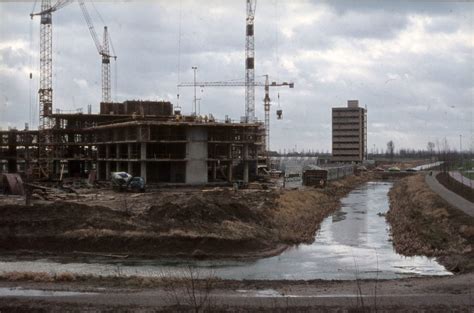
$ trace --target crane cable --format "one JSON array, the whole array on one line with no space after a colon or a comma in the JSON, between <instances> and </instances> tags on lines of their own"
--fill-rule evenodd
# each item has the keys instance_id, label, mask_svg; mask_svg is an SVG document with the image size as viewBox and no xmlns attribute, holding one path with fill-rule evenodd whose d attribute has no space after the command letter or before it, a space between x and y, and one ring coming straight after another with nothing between
<instances>
[{"instance_id":1,"label":"crane cable","mask_svg":"<svg viewBox=\"0 0 474 313\"><path fill-rule=\"evenodd\" d=\"M280 57L279 54L279 33L278 35L279 29L280 19L278 7L278 0L275 0L275 21L276 19L275 28L275 62L277 66L276 67L276 75L277 81L280 81L279 76ZM278 109L281 109L280 102L280 94L278 90L278 98L277 96L278 102Z\"/></svg>"},{"instance_id":2,"label":"crane cable","mask_svg":"<svg viewBox=\"0 0 474 313\"><path fill-rule=\"evenodd\" d=\"M29 67L30 71L29 76L29 120L28 118L30 128L33 128L33 111L34 113L33 106L32 92L33 84L33 75L32 71L33 65L32 57L33 45L33 19L30 19L29 32L29 51L30 49L29 58ZM33 14L36 8L37 0L35 0L33 6L31 13Z\"/></svg>"},{"instance_id":3,"label":"crane cable","mask_svg":"<svg viewBox=\"0 0 474 313\"><path fill-rule=\"evenodd\" d=\"M179 5L179 15L178 36L178 51L177 72L177 108L180 108L179 103L180 92L179 91L180 78L181 62L181 46L182 26L182 1L180 0Z\"/></svg>"}]
</instances>

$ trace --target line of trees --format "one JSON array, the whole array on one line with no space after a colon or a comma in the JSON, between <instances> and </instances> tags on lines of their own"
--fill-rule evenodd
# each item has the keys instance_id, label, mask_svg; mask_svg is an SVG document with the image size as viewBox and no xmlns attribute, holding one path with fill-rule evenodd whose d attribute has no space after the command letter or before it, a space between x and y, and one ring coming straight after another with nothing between
<instances>
[{"instance_id":1,"label":"line of trees","mask_svg":"<svg viewBox=\"0 0 474 313\"><path fill-rule=\"evenodd\" d=\"M431 158L435 158L439 160L445 160L448 158L452 159L453 157L460 158L461 156L466 159L472 158L471 154L464 150L461 155L459 151L451 149L447 140L443 139L444 140L434 142L428 141L424 149L401 148L397 150L395 143L393 140L388 141L385 149L374 148L369 150L367 154L369 159L374 158L387 158L391 159L398 158L420 158L424 159ZM268 156L323 156L327 157L331 156L331 152L328 150L312 150L312 149L296 151L296 149L285 149L277 151L270 151Z\"/></svg>"}]
</instances>

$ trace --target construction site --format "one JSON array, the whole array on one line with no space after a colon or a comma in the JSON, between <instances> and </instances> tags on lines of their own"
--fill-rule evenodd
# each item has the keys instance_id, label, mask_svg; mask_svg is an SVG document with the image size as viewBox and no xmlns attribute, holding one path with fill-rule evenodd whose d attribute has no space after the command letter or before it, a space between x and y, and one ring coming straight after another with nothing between
<instances>
[{"instance_id":1,"label":"construction site","mask_svg":"<svg viewBox=\"0 0 474 313\"><path fill-rule=\"evenodd\" d=\"M246 182L255 177L259 161L265 163L265 130L262 123L233 123L229 120L220 122L211 117L183 116L174 112L171 102L127 101L123 103L101 103L101 112L97 114L52 114L46 117L51 120L50 127L44 130L13 130L1 132L1 152L2 172L28 174L27 168L31 168L32 177L58 179L63 177L84 178L91 175L98 180L109 180L111 172L127 172L134 176L142 176L147 183L165 183L206 184L210 182L230 182L235 178Z\"/></svg>"},{"instance_id":2,"label":"construction site","mask_svg":"<svg viewBox=\"0 0 474 313\"><path fill-rule=\"evenodd\" d=\"M47 180L60 181L64 178L80 178L89 177L91 182L96 180L109 181L112 172L128 172L131 176L141 176L146 183L165 183L195 185L239 180L245 183L255 180L259 169L268 166L267 158L270 136L270 87L294 87L293 83L270 82L267 74L265 82L255 82L255 72L253 18L255 3L247 2L245 82L204 82L180 83L177 87L194 87L193 111L191 115L182 115L180 106L164 101L130 100L119 103L111 102L111 60L116 59L115 51L111 52L108 28L104 26L103 41L99 40L85 2L79 1L83 15L102 61L102 99L99 113L93 113L89 105L87 112L63 113L61 108L53 108L52 68L53 64L52 37L52 14L72 1L59 1L53 6L50 1L42 1L41 12L31 13L31 17L40 16L40 66L39 113L39 130L30 130L26 124L24 130L12 129L0 131L0 173L19 173L28 180ZM227 116L222 120L218 120L211 114L204 116L197 114L196 86L233 87L245 87L245 115L235 122ZM264 107L265 111L265 122L259 121L255 114L255 88L259 86L265 89ZM280 119L283 111L278 109L277 114Z\"/></svg>"}]
</instances>

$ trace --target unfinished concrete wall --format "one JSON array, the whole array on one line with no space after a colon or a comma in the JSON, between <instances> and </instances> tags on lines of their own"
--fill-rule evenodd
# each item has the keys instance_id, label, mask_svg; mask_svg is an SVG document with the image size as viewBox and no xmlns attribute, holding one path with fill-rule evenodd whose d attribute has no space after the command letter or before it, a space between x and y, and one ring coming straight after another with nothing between
<instances>
[{"instance_id":1,"label":"unfinished concrete wall","mask_svg":"<svg viewBox=\"0 0 474 313\"><path fill-rule=\"evenodd\" d=\"M187 139L188 141L186 155L187 153L186 172L186 184L206 184L208 181L208 168L207 164L208 150L208 136L207 129L202 127L191 127L187 129Z\"/></svg>"}]
</instances>

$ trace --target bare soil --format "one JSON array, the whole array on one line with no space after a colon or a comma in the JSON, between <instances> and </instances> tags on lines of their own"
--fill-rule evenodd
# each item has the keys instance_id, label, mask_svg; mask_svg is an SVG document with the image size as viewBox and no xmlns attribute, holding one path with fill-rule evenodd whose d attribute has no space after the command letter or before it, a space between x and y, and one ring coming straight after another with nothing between
<instances>
[{"instance_id":1,"label":"bare soil","mask_svg":"<svg viewBox=\"0 0 474 313\"><path fill-rule=\"evenodd\" d=\"M61 255L87 252L105 254L117 254L136 257L173 257L220 258L259 257L278 254L289 245L312 241L321 221L339 206L339 199L359 184L369 180L371 176L367 174L359 177L354 176L328 185L325 189L282 190L247 190L235 191L225 188L206 190L187 190L165 191L142 194L122 194L100 191L100 195L88 193L84 196L73 195L71 201L36 201L31 207L8 203L0 206L0 252L35 254L40 252Z\"/></svg>"},{"instance_id":2,"label":"bare soil","mask_svg":"<svg viewBox=\"0 0 474 313\"><path fill-rule=\"evenodd\" d=\"M387 215L387 219L391 226L394 246L397 252L406 255L423 255L437 258L449 271L460 273L474 271L474 218L451 206L430 189L426 184L423 175L417 175L398 180L389 193L390 201L390 209Z\"/></svg>"}]
</instances>

